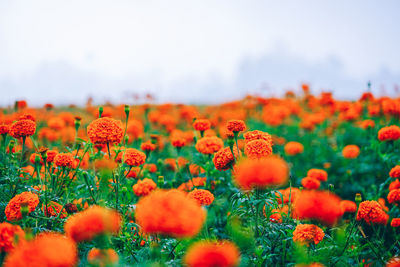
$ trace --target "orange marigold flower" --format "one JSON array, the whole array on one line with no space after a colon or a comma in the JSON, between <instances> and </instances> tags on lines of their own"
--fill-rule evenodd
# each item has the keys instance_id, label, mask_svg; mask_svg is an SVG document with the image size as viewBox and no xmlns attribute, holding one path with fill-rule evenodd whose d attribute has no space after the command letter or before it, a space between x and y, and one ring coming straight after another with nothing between
<instances>
[{"instance_id":1,"label":"orange marigold flower","mask_svg":"<svg viewBox=\"0 0 400 267\"><path fill-rule=\"evenodd\" d=\"M223 140L215 136L210 136L212 137L204 137L198 140L195 146L196 150L203 154L213 154L223 148L224 145Z\"/></svg>"},{"instance_id":2,"label":"orange marigold flower","mask_svg":"<svg viewBox=\"0 0 400 267\"><path fill-rule=\"evenodd\" d=\"M47 153L47 157L46 161L49 163L54 161L54 159L58 152L54 150L49 150L45 153Z\"/></svg>"},{"instance_id":3,"label":"orange marigold flower","mask_svg":"<svg viewBox=\"0 0 400 267\"><path fill-rule=\"evenodd\" d=\"M42 156L38 153L32 153L30 156L29 161L33 164L35 164L36 156L38 156L40 160L40 163L38 164L42 165L44 164L43 161Z\"/></svg>"},{"instance_id":4,"label":"orange marigold flower","mask_svg":"<svg viewBox=\"0 0 400 267\"><path fill-rule=\"evenodd\" d=\"M389 173L389 176L393 178L399 178L400 176L400 165L397 165L391 169Z\"/></svg>"},{"instance_id":5,"label":"orange marigold flower","mask_svg":"<svg viewBox=\"0 0 400 267\"><path fill-rule=\"evenodd\" d=\"M378 138L380 141L395 140L399 139L400 137L400 127L399 127L395 125L391 125L393 126L389 126L381 128L378 132Z\"/></svg>"},{"instance_id":6,"label":"orange marigold flower","mask_svg":"<svg viewBox=\"0 0 400 267\"><path fill-rule=\"evenodd\" d=\"M56 202L52 201L47 204L47 210L45 210L45 204L42 205L42 210L44 210L44 214L48 217L56 217L65 218L67 217L67 213L63 206ZM61 214L59 213L61 212ZM60 217L59 215L60 214Z\"/></svg>"},{"instance_id":7,"label":"orange marigold flower","mask_svg":"<svg viewBox=\"0 0 400 267\"><path fill-rule=\"evenodd\" d=\"M249 159L244 159L238 163L234 170L234 179L237 184L241 189L245 190L249 190L255 188L262 188L273 187L282 185L286 183L288 178L288 167L285 161L278 157L274 156L270 156L255 160Z\"/></svg>"},{"instance_id":8,"label":"orange marigold flower","mask_svg":"<svg viewBox=\"0 0 400 267\"><path fill-rule=\"evenodd\" d=\"M257 140L250 141L245 144L245 153L248 158L255 159L264 157L268 156L272 154L272 146L266 141L261 139L257 139Z\"/></svg>"},{"instance_id":9,"label":"orange marigold flower","mask_svg":"<svg viewBox=\"0 0 400 267\"><path fill-rule=\"evenodd\" d=\"M130 138L128 139L132 140L131 139L135 140L143 136L144 134L144 127L142 122L138 120L132 119L133 120L129 120L128 123L127 127L126 132Z\"/></svg>"},{"instance_id":10,"label":"orange marigold flower","mask_svg":"<svg viewBox=\"0 0 400 267\"><path fill-rule=\"evenodd\" d=\"M114 250L110 248L108 249L104 249L92 248L89 252L87 256L88 263L92 265L100 267L113 266L117 263L119 259L118 255Z\"/></svg>"},{"instance_id":11,"label":"orange marigold flower","mask_svg":"<svg viewBox=\"0 0 400 267\"><path fill-rule=\"evenodd\" d=\"M303 153L304 149L304 147L301 143L293 141L290 142L289 142L284 146L284 150L286 154L287 155L292 156Z\"/></svg>"},{"instance_id":12,"label":"orange marigold flower","mask_svg":"<svg viewBox=\"0 0 400 267\"><path fill-rule=\"evenodd\" d=\"M39 203L39 199L37 195L33 193L29 192L24 192L22 193L17 195L10 200L7 205L5 209L5 214L7 218L7 220L12 221L21 220L22 218L21 210L21 206L27 206L28 208L28 213L34 211Z\"/></svg>"},{"instance_id":13,"label":"orange marigold flower","mask_svg":"<svg viewBox=\"0 0 400 267\"><path fill-rule=\"evenodd\" d=\"M320 263L314 262L316 263L306 264L296 264L295 267L324 267L326 266Z\"/></svg>"},{"instance_id":14,"label":"orange marigold flower","mask_svg":"<svg viewBox=\"0 0 400 267\"><path fill-rule=\"evenodd\" d=\"M73 164L74 160L74 158L72 154L70 153L60 153L55 156L54 161L55 165L59 167L64 167L71 168Z\"/></svg>"},{"instance_id":15,"label":"orange marigold flower","mask_svg":"<svg viewBox=\"0 0 400 267\"><path fill-rule=\"evenodd\" d=\"M132 187L134 192L136 196L146 196L158 186L156 184L152 179L146 178L142 180L140 180Z\"/></svg>"},{"instance_id":16,"label":"orange marigold flower","mask_svg":"<svg viewBox=\"0 0 400 267\"><path fill-rule=\"evenodd\" d=\"M0 135L5 135L9 133L10 126L6 124L0 124Z\"/></svg>"},{"instance_id":17,"label":"orange marigold flower","mask_svg":"<svg viewBox=\"0 0 400 267\"><path fill-rule=\"evenodd\" d=\"M396 180L390 183L389 187L389 191L393 191L392 190L400 188L400 182L397 178Z\"/></svg>"},{"instance_id":18,"label":"orange marigold flower","mask_svg":"<svg viewBox=\"0 0 400 267\"><path fill-rule=\"evenodd\" d=\"M176 237L192 237L198 234L206 218L206 213L196 201L187 197L186 194L178 190L170 190L166 191L162 190L157 190L142 198L137 203L135 215L137 223L141 226L144 233L153 234L161 234Z\"/></svg>"},{"instance_id":19,"label":"orange marigold flower","mask_svg":"<svg viewBox=\"0 0 400 267\"><path fill-rule=\"evenodd\" d=\"M193 178L189 181L185 183L183 183L177 188L178 190L187 191L187 192L193 189L194 186L205 186L205 185L207 178L205 177L196 177L194 178Z\"/></svg>"},{"instance_id":20,"label":"orange marigold flower","mask_svg":"<svg viewBox=\"0 0 400 267\"><path fill-rule=\"evenodd\" d=\"M33 241L25 242L20 246L18 246L8 254L4 262L4 267L41 266L49 266L71 267L76 266L78 259L76 244L70 239L60 234L54 233L43 233L36 237Z\"/></svg>"},{"instance_id":21,"label":"orange marigold flower","mask_svg":"<svg viewBox=\"0 0 400 267\"><path fill-rule=\"evenodd\" d=\"M312 190L313 189L318 189L320 186L320 181L315 178L311 177L306 177L301 180L301 185L306 189Z\"/></svg>"},{"instance_id":22,"label":"orange marigold flower","mask_svg":"<svg viewBox=\"0 0 400 267\"><path fill-rule=\"evenodd\" d=\"M346 212L349 213L353 213L357 211L357 206L355 202L354 201L346 200L342 200L340 203L340 205L344 213Z\"/></svg>"},{"instance_id":23,"label":"orange marigold flower","mask_svg":"<svg viewBox=\"0 0 400 267\"><path fill-rule=\"evenodd\" d=\"M400 189L395 189L390 191L387 197L388 202L391 204L393 204L398 205L400 202Z\"/></svg>"},{"instance_id":24,"label":"orange marigold flower","mask_svg":"<svg viewBox=\"0 0 400 267\"><path fill-rule=\"evenodd\" d=\"M214 165L217 170L225 170L223 171L230 169L233 165L235 161L235 160L229 147L225 147L227 148L222 148L222 149L215 153L213 160ZM238 156L238 154L237 149L233 149L235 157L236 159Z\"/></svg>"},{"instance_id":25,"label":"orange marigold flower","mask_svg":"<svg viewBox=\"0 0 400 267\"><path fill-rule=\"evenodd\" d=\"M227 241L199 241L189 247L183 260L186 265L190 267L233 267L238 265L240 260L240 254L239 250L234 243Z\"/></svg>"},{"instance_id":26,"label":"orange marigold flower","mask_svg":"<svg viewBox=\"0 0 400 267\"><path fill-rule=\"evenodd\" d=\"M202 189L196 189L196 188L188 194L188 197L193 199L197 201L199 204L203 206L203 205L207 206L211 205L214 200L214 196L210 191Z\"/></svg>"},{"instance_id":27,"label":"orange marigold flower","mask_svg":"<svg viewBox=\"0 0 400 267\"><path fill-rule=\"evenodd\" d=\"M171 142L172 146L177 147L181 147L185 146L186 142L186 141L183 137L177 136L175 138L174 136L171 140Z\"/></svg>"},{"instance_id":28,"label":"orange marigold flower","mask_svg":"<svg viewBox=\"0 0 400 267\"><path fill-rule=\"evenodd\" d=\"M387 224L389 217L384 211L379 203L375 201L364 201L360 203L356 218L358 221L363 220L368 224Z\"/></svg>"},{"instance_id":29,"label":"orange marigold flower","mask_svg":"<svg viewBox=\"0 0 400 267\"><path fill-rule=\"evenodd\" d=\"M308 246L311 243L318 244L323 238L325 234L324 233L322 229L317 226L313 224L300 224L298 225L297 225L293 233L293 241L295 242L299 242Z\"/></svg>"},{"instance_id":30,"label":"orange marigold flower","mask_svg":"<svg viewBox=\"0 0 400 267\"><path fill-rule=\"evenodd\" d=\"M125 163L130 166L139 166L145 163L146 157L146 155L142 152L136 149L132 148L128 148L125 150L124 157L124 163Z\"/></svg>"},{"instance_id":31,"label":"orange marigold flower","mask_svg":"<svg viewBox=\"0 0 400 267\"><path fill-rule=\"evenodd\" d=\"M385 266L386 267L399 267L400 265L400 258L396 256L397 257L394 257L387 262Z\"/></svg>"},{"instance_id":32,"label":"orange marigold flower","mask_svg":"<svg viewBox=\"0 0 400 267\"><path fill-rule=\"evenodd\" d=\"M9 223L5 222L1 222L3 223L0 223L0 253L3 252L9 252L12 250L25 239L25 234L21 227L18 225L13 225Z\"/></svg>"},{"instance_id":33,"label":"orange marigold flower","mask_svg":"<svg viewBox=\"0 0 400 267\"><path fill-rule=\"evenodd\" d=\"M64 225L64 229L67 236L71 237L74 241L78 242L85 241L89 241L99 235L104 234L116 234L119 232L121 225L121 217L116 211L98 206L92 206L87 209L81 212L75 214L68 218Z\"/></svg>"},{"instance_id":34,"label":"orange marigold flower","mask_svg":"<svg viewBox=\"0 0 400 267\"><path fill-rule=\"evenodd\" d=\"M293 205L294 211L295 216L302 220L312 220L314 219L320 222L329 226L334 225L343 214L343 212L340 206L340 198L334 194L327 191L303 190L298 196L295 201Z\"/></svg>"},{"instance_id":35,"label":"orange marigold flower","mask_svg":"<svg viewBox=\"0 0 400 267\"><path fill-rule=\"evenodd\" d=\"M147 142L143 142L141 145L141 150L146 151L154 151L156 149L156 145L152 143L150 142L152 141L145 141Z\"/></svg>"},{"instance_id":36,"label":"orange marigold flower","mask_svg":"<svg viewBox=\"0 0 400 267\"><path fill-rule=\"evenodd\" d=\"M360 123L360 127L364 129L373 128L375 127L375 122L372 120L366 119L368 120L364 120Z\"/></svg>"},{"instance_id":37,"label":"orange marigold flower","mask_svg":"<svg viewBox=\"0 0 400 267\"><path fill-rule=\"evenodd\" d=\"M344 158L347 158L351 159L356 158L359 156L360 152L360 148L356 145L348 145L344 147L342 151L342 154Z\"/></svg>"},{"instance_id":38,"label":"orange marigold flower","mask_svg":"<svg viewBox=\"0 0 400 267\"><path fill-rule=\"evenodd\" d=\"M103 117L95 120L90 123L87 128L87 134L90 140L94 144L116 144L120 143L123 137L124 133L122 122L108 117Z\"/></svg>"},{"instance_id":39,"label":"orange marigold flower","mask_svg":"<svg viewBox=\"0 0 400 267\"><path fill-rule=\"evenodd\" d=\"M266 141L271 147L273 144L271 135L265 132L259 131L260 130L255 130L253 131L249 131L243 134L245 141L245 143L247 143L254 140L262 140Z\"/></svg>"},{"instance_id":40,"label":"orange marigold flower","mask_svg":"<svg viewBox=\"0 0 400 267\"><path fill-rule=\"evenodd\" d=\"M320 181L327 181L328 177L328 175L326 171L321 169L311 169L307 172L307 176L310 177L314 178Z\"/></svg>"},{"instance_id":41,"label":"orange marigold flower","mask_svg":"<svg viewBox=\"0 0 400 267\"><path fill-rule=\"evenodd\" d=\"M18 139L23 137L27 137L31 136L35 133L36 129L36 124L34 121L27 119L23 119L25 120L21 120L17 121L12 124L11 125L9 129L9 134L13 137Z\"/></svg>"},{"instance_id":42,"label":"orange marigold flower","mask_svg":"<svg viewBox=\"0 0 400 267\"><path fill-rule=\"evenodd\" d=\"M394 227L400 227L400 218L393 218L391 222L391 226Z\"/></svg>"},{"instance_id":43,"label":"orange marigold flower","mask_svg":"<svg viewBox=\"0 0 400 267\"><path fill-rule=\"evenodd\" d=\"M242 120L229 120L227 123L227 129L232 132L237 132L244 131L246 128L245 122Z\"/></svg>"},{"instance_id":44,"label":"orange marigold flower","mask_svg":"<svg viewBox=\"0 0 400 267\"><path fill-rule=\"evenodd\" d=\"M283 203L286 204L290 202L293 203L296 199L300 191L298 188L292 187L287 187L289 188L279 190L275 193L278 204L282 204L282 199L283 201Z\"/></svg>"},{"instance_id":45,"label":"orange marigold flower","mask_svg":"<svg viewBox=\"0 0 400 267\"><path fill-rule=\"evenodd\" d=\"M198 131L203 132L211 128L211 122L207 119L196 119L194 123L193 124L194 129Z\"/></svg>"}]
</instances>

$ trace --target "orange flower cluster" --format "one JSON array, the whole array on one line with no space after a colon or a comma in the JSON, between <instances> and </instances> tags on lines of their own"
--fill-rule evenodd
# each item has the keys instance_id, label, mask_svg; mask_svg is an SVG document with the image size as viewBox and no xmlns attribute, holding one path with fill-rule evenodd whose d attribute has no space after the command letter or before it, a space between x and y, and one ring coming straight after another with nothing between
<instances>
[{"instance_id":1,"label":"orange flower cluster","mask_svg":"<svg viewBox=\"0 0 400 267\"><path fill-rule=\"evenodd\" d=\"M45 204L42 205L42 210L46 211L44 212L47 217L55 217L59 216L60 218L66 218L67 214L66 210L64 209L62 205L53 201L51 201L51 202L47 204L47 210L45 210ZM60 216L58 215L60 214ZM61 215L60 213L61 212Z\"/></svg>"},{"instance_id":2,"label":"orange flower cluster","mask_svg":"<svg viewBox=\"0 0 400 267\"><path fill-rule=\"evenodd\" d=\"M71 238L76 242L89 241L99 235L104 234L117 234L121 226L121 218L119 214L115 211L105 208L98 206L92 206L87 209L81 212L75 214L68 218L64 225L64 229L67 236Z\"/></svg>"},{"instance_id":3,"label":"orange flower cluster","mask_svg":"<svg viewBox=\"0 0 400 267\"><path fill-rule=\"evenodd\" d=\"M214 196L210 191L202 189L195 189L189 193L188 196L188 197L193 199L195 200L201 205L207 206L211 205L214 200Z\"/></svg>"},{"instance_id":4,"label":"orange flower cluster","mask_svg":"<svg viewBox=\"0 0 400 267\"><path fill-rule=\"evenodd\" d=\"M6 135L10 132L9 131L10 126L6 124L0 124L0 135Z\"/></svg>"},{"instance_id":5,"label":"orange flower cluster","mask_svg":"<svg viewBox=\"0 0 400 267\"><path fill-rule=\"evenodd\" d=\"M253 131L249 131L243 134L243 135L245 139L245 143L247 143L254 140L262 140L266 141L271 147L272 145L273 144L271 135L265 132L259 131L260 130L255 130Z\"/></svg>"},{"instance_id":6,"label":"orange flower cluster","mask_svg":"<svg viewBox=\"0 0 400 267\"><path fill-rule=\"evenodd\" d=\"M213 154L223 148L224 145L223 140L215 136L211 136L209 137L204 137L198 140L195 146L196 150L201 153L204 154Z\"/></svg>"},{"instance_id":7,"label":"orange flower cluster","mask_svg":"<svg viewBox=\"0 0 400 267\"><path fill-rule=\"evenodd\" d=\"M393 178L400 178L400 165L397 165L391 169L389 173L389 176Z\"/></svg>"},{"instance_id":8,"label":"orange flower cluster","mask_svg":"<svg viewBox=\"0 0 400 267\"><path fill-rule=\"evenodd\" d=\"M207 119L197 119L193 124L194 129L198 131L203 132L211 128L211 122Z\"/></svg>"},{"instance_id":9,"label":"orange flower cluster","mask_svg":"<svg viewBox=\"0 0 400 267\"><path fill-rule=\"evenodd\" d=\"M116 144L120 143L123 137L124 132L122 122L108 117L103 117L95 120L90 123L87 128L87 134L90 140L94 144Z\"/></svg>"},{"instance_id":10,"label":"orange flower cluster","mask_svg":"<svg viewBox=\"0 0 400 267\"><path fill-rule=\"evenodd\" d=\"M147 178L138 181L132 188L136 196L145 196L147 195L157 187L156 183L151 179Z\"/></svg>"},{"instance_id":11,"label":"orange flower cluster","mask_svg":"<svg viewBox=\"0 0 400 267\"><path fill-rule=\"evenodd\" d=\"M340 203L340 205L343 211L343 213L355 213L357 210L357 206L355 202L348 200L342 200Z\"/></svg>"},{"instance_id":12,"label":"orange flower cluster","mask_svg":"<svg viewBox=\"0 0 400 267\"><path fill-rule=\"evenodd\" d=\"M29 119L23 119L15 122L9 127L9 134L13 137L18 139L23 137L27 137L31 136L35 133L36 129L36 123L33 121Z\"/></svg>"},{"instance_id":13,"label":"orange flower cluster","mask_svg":"<svg viewBox=\"0 0 400 267\"><path fill-rule=\"evenodd\" d=\"M391 222L391 226L396 228L399 227L400 227L400 218L393 218Z\"/></svg>"},{"instance_id":14,"label":"orange flower cluster","mask_svg":"<svg viewBox=\"0 0 400 267\"><path fill-rule=\"evenodd\" d=\"M152 141L145 141L147 142L143 142L141 145L141 150L146 151L154 151L156 149L156 145L152 143L150 142Z\"/></svg>"},{"instance_id":15,"label":"orange flower cluster","mask_svg":"<svg viewBox=\"0 0 400 267\"><path fill-rule=\"evenodd\" d=\"M381 141L391 141L396 140L400 138L400 127L399 127L395 125L391 125L393 126L389 126L381 128L378 132L378 139Z\"/></svg>"},{"instance_id":16,"label":"orange flower cluster","mask_svg":"<svg viewBox=\"0 0 400 267\"><path fill-rule=\"evenodd\" d=\"M25 237L25 233L19 225L13 225L9 223L5 222L1 222L3 223L0 223L0 253L5 252L9 252L14 249L16 245L20 244L24 241Z\"/></svg>"},{"instance_id":17,"label":"orange flower cluster","mask_svg":"<svg viewBox=\"0 0 400 267\"><path fill-rule=\"evenodd\" d=\"M201 186L205 186L207 178L205 177L196 177L194 178L185 183L183 183L176 189L180 190L185 191L191 191L195 185L196 187Z\"/></svg>"},{"instance_id":18,"label":"orange flower cluster","mask_svg":"<svg viewBox=\"0 0 400 267\"><path fill-rule=\"evenodd\" d=\"M146 157L146 155L142 152L136 149L132 148L127 148L124 153L124 163L125 163L129 166L139 166L145 163Z\"/></svg>"},{"instance_id":19,"label":"orange flower cluster","mask_svg":"<svg viewBox=\"0 0 400 267\"><path fill-rule=\"evenodd\" d=\"M328 177L328 175L326 171L321 169L310 169L307 173L307 177L311 177L316 179L320 181L327 181Z\"/></svg>"},{"instance_id":20,"label":"orange flower cluster","mask_svg":"<svg viewBox=\"0 0 400 267\"><path fill-rule=\"evenodd\" d=\"M342 151L342 154L344 158L353 159L358 157L360 153L360 148L356 145L348 145L344 147Z\"/></svg>"},{"instance_id":21,"label":"orange flower cluster","mask_svg":"<svg viewBox=\"0 0 400 267\"><path fill-rule=\"evenodd\" d=\"M89 252L87 256L88 263L94 266L103 267L109 266L113 266L117 263L119 259L118 255L114 250L110 248L108 249L104 249L92 248Z\"/></svg>"},{"instance_id":22,"label":"orange flower cluster","mask_svg":"<svg viewBox=\"0 0 400 267\"><path fill-rule=\"evenodd\" d=\"M374 201L364 201L360 203L356 218L358 221L362 220L366 222L368 224L387 224L389 217L389 215L385 213L385 212L382 207L378 202Z\"/></svg>"},{"instance_id":23,"label":"orange flower cluster","mask_svg":"<svg viewBox=\"0 0 400 267\"><path fill-rule=\"evenodd\" d=\"M293 207L295 216L299 219L304 220L316 220L326 225L331 226L335 224L343 214L343 212L340 206L340 198L334 194L330 192L326 191L303 190L297 197L294 203Z\"/></svg>"},{"instance_id":24,"label":"orange flower cluster","mask_svg":"<svg viewBox=\"0 0 400 267\"><path fill-rule=\"evenodd\" d=\"M227 126L226 126L228 130L235 133L236 131L237 133L245 130L246 128L245 122L242 120L230 120L227 122Z\"/></svg>"},{"instance_id":25,"label":"orange flower cluster","mask_svg":"<svg viewBox=\"0 0 400 267\"><path fill-rule=\"evenodd\" d=\"M14 267L37 266L48 266L71 267L76 266L78 259L76 244L70 239L56 233L43 233L38 236L32 241L23 243L10 252L5 259L4 263L4 267Z\"/></svg>"},{"instance_id":26,"label":"orange flower cluster","mask_svg":"<svg viewBox=\"0 0 400 267\"><path fill-rule=\"evenodd\" d=\"M288 142L284 147L285 154L291 156L295 156L295 155L303 153L304 149L304 147L301 143L293 141L290 142Z\"/></svg>"},{"instance_id":27,"label":"orange flower cluster","mask_svg":"<svg viewBox=\"0 0 400 267\"><path fill-rule=\"evenodd\" d=\"M256 140L248 141L245 145L245 153L247 157L252 159L256 159L268 156L272 154L272 148L271 144L266 141L262 139L258 139Z\"/></svg>"},{"instance_id":28,"label":"orange flower cluster","mask_svg":"<svg viewBox=\"0 0 400 267\"><path fill-rule=\"evenodd\" d=\"M126 131L129 137L129 141L135 140L143 136L144 134L144 127L142 122L138 120L132 119L133 120L129 120L128 123Z\"/></svg>"},{"instance_id":29,"label":"orange flower cluster","mask_svg":"<svg viewBox=\"0 0 400 267\"><path fill-rule=\"evenodd\" d=\"M70 168L73 166L74 158L72 154L70 153L58 153L54 158L54 164L59 167L65 167Z\"/></svg>"},{"instance_id":30,"label":"orange flower cluster","mask_svg":"<svg viewBox=\"0 0 400 267\"><path fill-rule=\"evenodd\" d=\"M304 188L309 190L318 189L320 186L320 181L312 177L306 177L301 180L301 184Z\"/></svg>"},{"instance_id":31,"label":"orange flower cluster","mask_svg":"<svg viewBox=\"0 0 400 267\"><path fill-rule=\"evenodd\" d=\"M186 265L190 267L233 267L238 265L240 260L240 254L239 250L236 245L231 242L227 241L198 241L189 248L183 260Z\"/></svg>"},{"instance_id":32,"label":"orange flower cluster","mask_svg":"<svg viewBox=\"0 0 400 267\"><path fill-rule=\"evenodd\" d=\"M399 205L400 203L400 189L393 189L395 190L391 190L388 194L387 199L390 204L392 204Z\"/></svg>"},{"instance_id":33,"label":"orange flower cluster","mask_svg":"<svg viewBox=\"0 0 400 267\"><path fill-rule=\"evenodd\" d=\"M235 160L236 157L237 159L238 155L237 149L233 149L233 151L235 158L234 158L232 154L231 149L228 147L224 148L222 148L222 149L215 153L213 160L214 165L217 170L221 170L225 171L231 168L233 165L235 161Z\"/></svg>"},{"instance_id":34,"label":"orange flower cluster","mask_svg":"<svg viewBox=\"0 0 400 267\"><path fill-rule=\"evenodd\" d=\"M276 197L278 204L282 204L282 197L283 199L283 203L286 204L290 202L293 203L296 199L300 191L298 188L291 187L287 187L289 188L278 190L279 191L275 194L276 196Z\"/></svg>"},{"instance_id":35,"label":"orange flower cluster","mask_svg":"<svg viewBox=\"0 0 400 267\"><path fill-rule=\"evenodd\" d=\"M192 237L198 234L206 218L206 213L196 201L187 197L186 194L178 190L171 190L167 191L161 190L157 190L142 198L137 203L135 215L137 223L141 226L144 233L153 234L161 234L174 237Z\"/></svg>"},{"instance_id":36,"label":"orange flower cluster","mask_svg":"<svg viewBox=\"0 0 400 267\"><path fill-rule=\"evenodd\" d=\"M293 233L293 241L295 242L299 242L308 246L311 243L317 244L322 240L325 235L322 229L317 226L313 224L301 224L297 225Z\"/></svg>"},{"instance_id":37,"label":"orange flower cluster","mask_svg":"<svg viewBox=\"0 0 400 267\"><path fill-rule=\"evenodd\" d=\"M237 184L241 189L246 190L250 190L254 188L261 188L274 187L282 185L286 183L288 178L288 167L285 161L279 157L273 156L268 156L257 160L247 159L241 160L234 169L234 179Z\"/></svg>"},{"instance_id":38,"label":"orange flower cluster","mask_svg":"<svg viewBox=\"0 0 400 267\"><path fill-rule=\"evenodd\" d=\"M5 209L5 213L7 218L7 220L11 221L22 220L21 206L27 206L27 209L28 213L33 212L36 208L39 203L39 198L36 194L29 192L24 192L22 193L17 195L10 200Z\"/></svg>"}]
</instances>

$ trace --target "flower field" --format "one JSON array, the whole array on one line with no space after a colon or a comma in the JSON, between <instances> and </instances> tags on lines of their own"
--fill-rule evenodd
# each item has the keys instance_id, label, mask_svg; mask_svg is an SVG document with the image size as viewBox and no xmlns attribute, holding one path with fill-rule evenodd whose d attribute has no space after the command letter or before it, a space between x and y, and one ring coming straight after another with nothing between
<instances>
[{"instance_id":1,"label":"flower field","mask_svg":"<svg viewBox=\"0 0 400 267\"><path fill-rule=\"evenodd\" d=\"M330 93L310 94L307 84L300 95L289 91L283 98L268 98L249 96L237 101L215 105L153 104L95 106L89 100L85 107L61 107L50 104L34 108L25 101L17 101L13 107L2 108L0 114L0 260L4 266L188 266L192 267L217 266L400 266L399 228L400 224L400 127L400 99L387 97L377 97L368 91L354 101L337 100Z\"/></svg>"}]
</instances>

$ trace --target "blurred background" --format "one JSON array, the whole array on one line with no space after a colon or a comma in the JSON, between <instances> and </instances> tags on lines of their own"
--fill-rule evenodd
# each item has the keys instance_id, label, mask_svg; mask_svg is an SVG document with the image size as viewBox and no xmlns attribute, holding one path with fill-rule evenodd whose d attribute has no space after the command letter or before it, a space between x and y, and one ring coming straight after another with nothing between
<instances>
[{"instance_id":1,"label":"blurred background","mask_svg":"<svg viewBox=\"0 0 400 267\"><path fill-rule=\"evenodd\" d=\"M146 94L152 94L157 102L214 103L232 100L248 94L259 94L265 96L279 96L289 89L298 91L302 82L310 84L312 92L331 91L336 98L355 99L367 88L367 82L371 80L373 92L378 95L396 95L400 81L399 31L400 25L400 1L345 0L325 1L316 0L286 1L203 0L199 1L175 0L161 1L103 0L37 0L33 1L1 0L0 5L0 105L10 105L17 99L26 99L29 104L40 105L45 103L62 104L84 104L89 96L96 102L132 103L143 101Z\"/></svg>"}]
</instances>

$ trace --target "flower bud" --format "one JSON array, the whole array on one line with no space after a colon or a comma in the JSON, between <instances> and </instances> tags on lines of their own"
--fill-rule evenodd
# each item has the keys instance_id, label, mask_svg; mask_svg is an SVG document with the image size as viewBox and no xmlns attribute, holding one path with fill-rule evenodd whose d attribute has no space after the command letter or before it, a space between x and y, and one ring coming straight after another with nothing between
<instances>
[{"instance_id":1,"label":"flower bud","mask_svg":"<svg viewBox=\"0 0 400 267\"><path fill-rule=\"evenodd\" d=\"M103 113L103 106L100 106L99 109L99 118L101 118Z\"/></svg>"},{"instance_id":2,"label":"flower bud","mask_svg":"<svg viewBox=\"0 0 400 267\"><path fill-rule=\"evenodd\" d=\"M355 200L355 201L357 205L357 207L362 200L362 197L360 193L356 193Z\"/></svg>"},{"instance_id":3,"label":"flower bud","mask_svg":"<svg viewBox=\"0 0 400 267\"><path fill-rule=\"evenodd\" d=\"M124 111L126 115L126 118L130 117L129 116L130 110L130 106L129 105L125 105L124 107Z\"/></svg>"}]
</instances>

